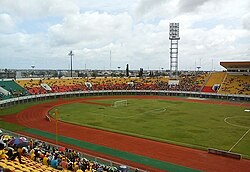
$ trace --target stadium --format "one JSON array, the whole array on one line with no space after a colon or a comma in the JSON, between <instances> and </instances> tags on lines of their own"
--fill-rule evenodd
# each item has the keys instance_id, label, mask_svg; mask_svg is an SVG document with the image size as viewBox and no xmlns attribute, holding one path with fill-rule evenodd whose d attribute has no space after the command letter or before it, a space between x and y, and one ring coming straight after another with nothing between
<instances>
[{"instance_id":1,"label":"stadium","mask_svg":"<svg viewBox=\"0 0 250 172\"><path fill-rule=\"evenodd\" d=\"M83 157L88 159L93 168L95 163L106 164L113 170L123 166L133 171L248 171L250 163L248 159L250 155L248 144L250 138L248 133L250 129L249 116L248 112L250 107L249 86L249 76L250 62L224 62L220 63L228 70L221 72L203 72L182 76L172 79L168 77L110 77L62 78L7 80L0 81L1 91L1 129L5 135L18 136L40 140L57 148L66 148L81 152ZM4 166L18 171L19 167L13 162L1 161L1 165L6 162ZM41 163L36 162L31 168L42 169L47 168ZM27 164L21 168L31 169Z\"/></svg>"},{"instance_id":2,"label":"stadium","mask_svg":"<svg viewBox=\"0 0 250 172\"><path fill-rule=\"evenodd\" d=\"M235 0L226 2L206 0L202 1L148 0L127 1L111 0L99 2L86 0L84 1L48 0L41 2L29 0L24 2L20 0L14 1L0 1L0 49L0 172L38 172L42 171L91 172L220 172L248 172L250 168L250 74L249 48L250 28L249 2L244 0L240 3Z\"/></svg>"}]
</instances>

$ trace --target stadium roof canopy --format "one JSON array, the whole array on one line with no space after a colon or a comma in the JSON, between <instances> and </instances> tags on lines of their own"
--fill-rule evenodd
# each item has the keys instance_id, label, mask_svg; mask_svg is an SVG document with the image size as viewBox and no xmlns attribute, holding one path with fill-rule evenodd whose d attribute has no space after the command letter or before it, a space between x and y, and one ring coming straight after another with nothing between
<instances>
[{"instance_id":1,"label":"stadium roof canopy","mask_svg":"<svg viewBox=\"0 0 250 172\"><path fill-rule=\"evenodd\" d=\"M250 70L250 61L247 61L243 62L220 62L220 65L227 69L234 68L238 68L240 69L245 68L243 69L249 68Z\"/></svg>"}]
</instances>

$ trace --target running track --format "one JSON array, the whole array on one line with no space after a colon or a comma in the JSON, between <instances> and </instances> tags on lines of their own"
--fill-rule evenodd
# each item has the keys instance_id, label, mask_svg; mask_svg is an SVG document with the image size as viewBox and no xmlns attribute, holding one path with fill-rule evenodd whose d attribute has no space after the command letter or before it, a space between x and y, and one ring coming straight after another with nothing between
<instances>
[{"instance_id":1,"label":"running track","mask_svg":"<svg viewBox=\"0 0 250 172\"><path fill-rule=\"evenodd\" d=\"M60 135L92 143L123 151L148 157L155 159L172 163L192 168L206 171L231 172L240 171L242 172L249 171L250 167L250 160L237 160L233 159L210 154L204 151L168 144L145 139L109 132L81 126L69 124L70 123L58 122L59 134ZM114 98L114 97L92 97L90 98L80 98L72 100L59 100L55 102L36 105L26 109L17 114L9 115L2 117L5 121L25 126L29 128L33 128L52 133L55 133L55 122L53 119L50 123L44 119L50 109L56 106L73 102L79 102L97 99L105 99ZM67 146L84 152L89 153L116 161L117 161L151 171L161 171L149 167L121 159L99 154L97 153L71 146ZM185 99L172 97L137 96L128 96L124 97L120 96L114 96L117 98L128 98L163 99L179 101L187 101L218 104L218 101L198 100ZM219 104L226 104L236 106L242 106L241 104L226 102L222 102ZM250 107L250 104L244 104L243 106ZM52 140L41 138L39 139L51 141Z\"/></svg>"}]
</instances>

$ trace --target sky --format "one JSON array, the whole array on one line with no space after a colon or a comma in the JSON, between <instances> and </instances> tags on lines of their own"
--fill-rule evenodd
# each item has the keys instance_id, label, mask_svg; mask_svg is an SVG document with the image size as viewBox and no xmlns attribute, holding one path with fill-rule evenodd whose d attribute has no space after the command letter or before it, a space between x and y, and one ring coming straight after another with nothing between
<instances>
[{"instance_id":1,"label":"sky","mask_svg":"<svg viewBox=\"0 0 250 172\"><path fill-rule=\"evenodd\" d=\"M74 54L73 59L73 69L87 69L116 70L120 66L122 71L126 68L126 64L129 64L130 69L136 70L140 68L146 70L150 69L155 70L159 69L170 70L170 60L169 49L170 45L169 36L169 23L180 23L179 57L178 66L179 70L195 70L197 66L201 66L201 70L223 70L224 68L219 65L220 61L250 61L250 0L187 0L0 0L0 69L30 69L34 65L36 69L70 69L70 59L69 52L72 50Z\"/></svg>"}]
</instances>

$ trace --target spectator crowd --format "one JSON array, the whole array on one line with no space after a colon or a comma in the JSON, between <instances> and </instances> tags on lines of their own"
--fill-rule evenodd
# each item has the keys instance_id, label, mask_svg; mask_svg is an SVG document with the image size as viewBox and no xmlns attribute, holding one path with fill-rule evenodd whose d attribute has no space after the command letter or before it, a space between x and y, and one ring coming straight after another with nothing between
<instances>
[{"instance_id":1,"label":"spectator crowd","mask_svg":"<svg viewBox=\"0 0 250 172\"><path fill-rule=\"evenodd\" d=\"M27 164L21 167L27 168L26 171L30 170L29 165L33 161L37 164L31 168L44 169L44 170L53 168L56 171L61 171L88 172L119 172L123 171L124 172L128 171L128 166L122 166L118 167L110 166L98 163L99 162L89 160L83 156L80 152L62 147L58 147L42 141L32 139L28 139L25 137L14 137L7 133L2 133L2 130L0 130L1 135L0 144L0 170L3 169L8 170L8 167L5 167L4 163L8 164L9 161L18 161L20 165Z\"/></svg>"}]
</instances>

